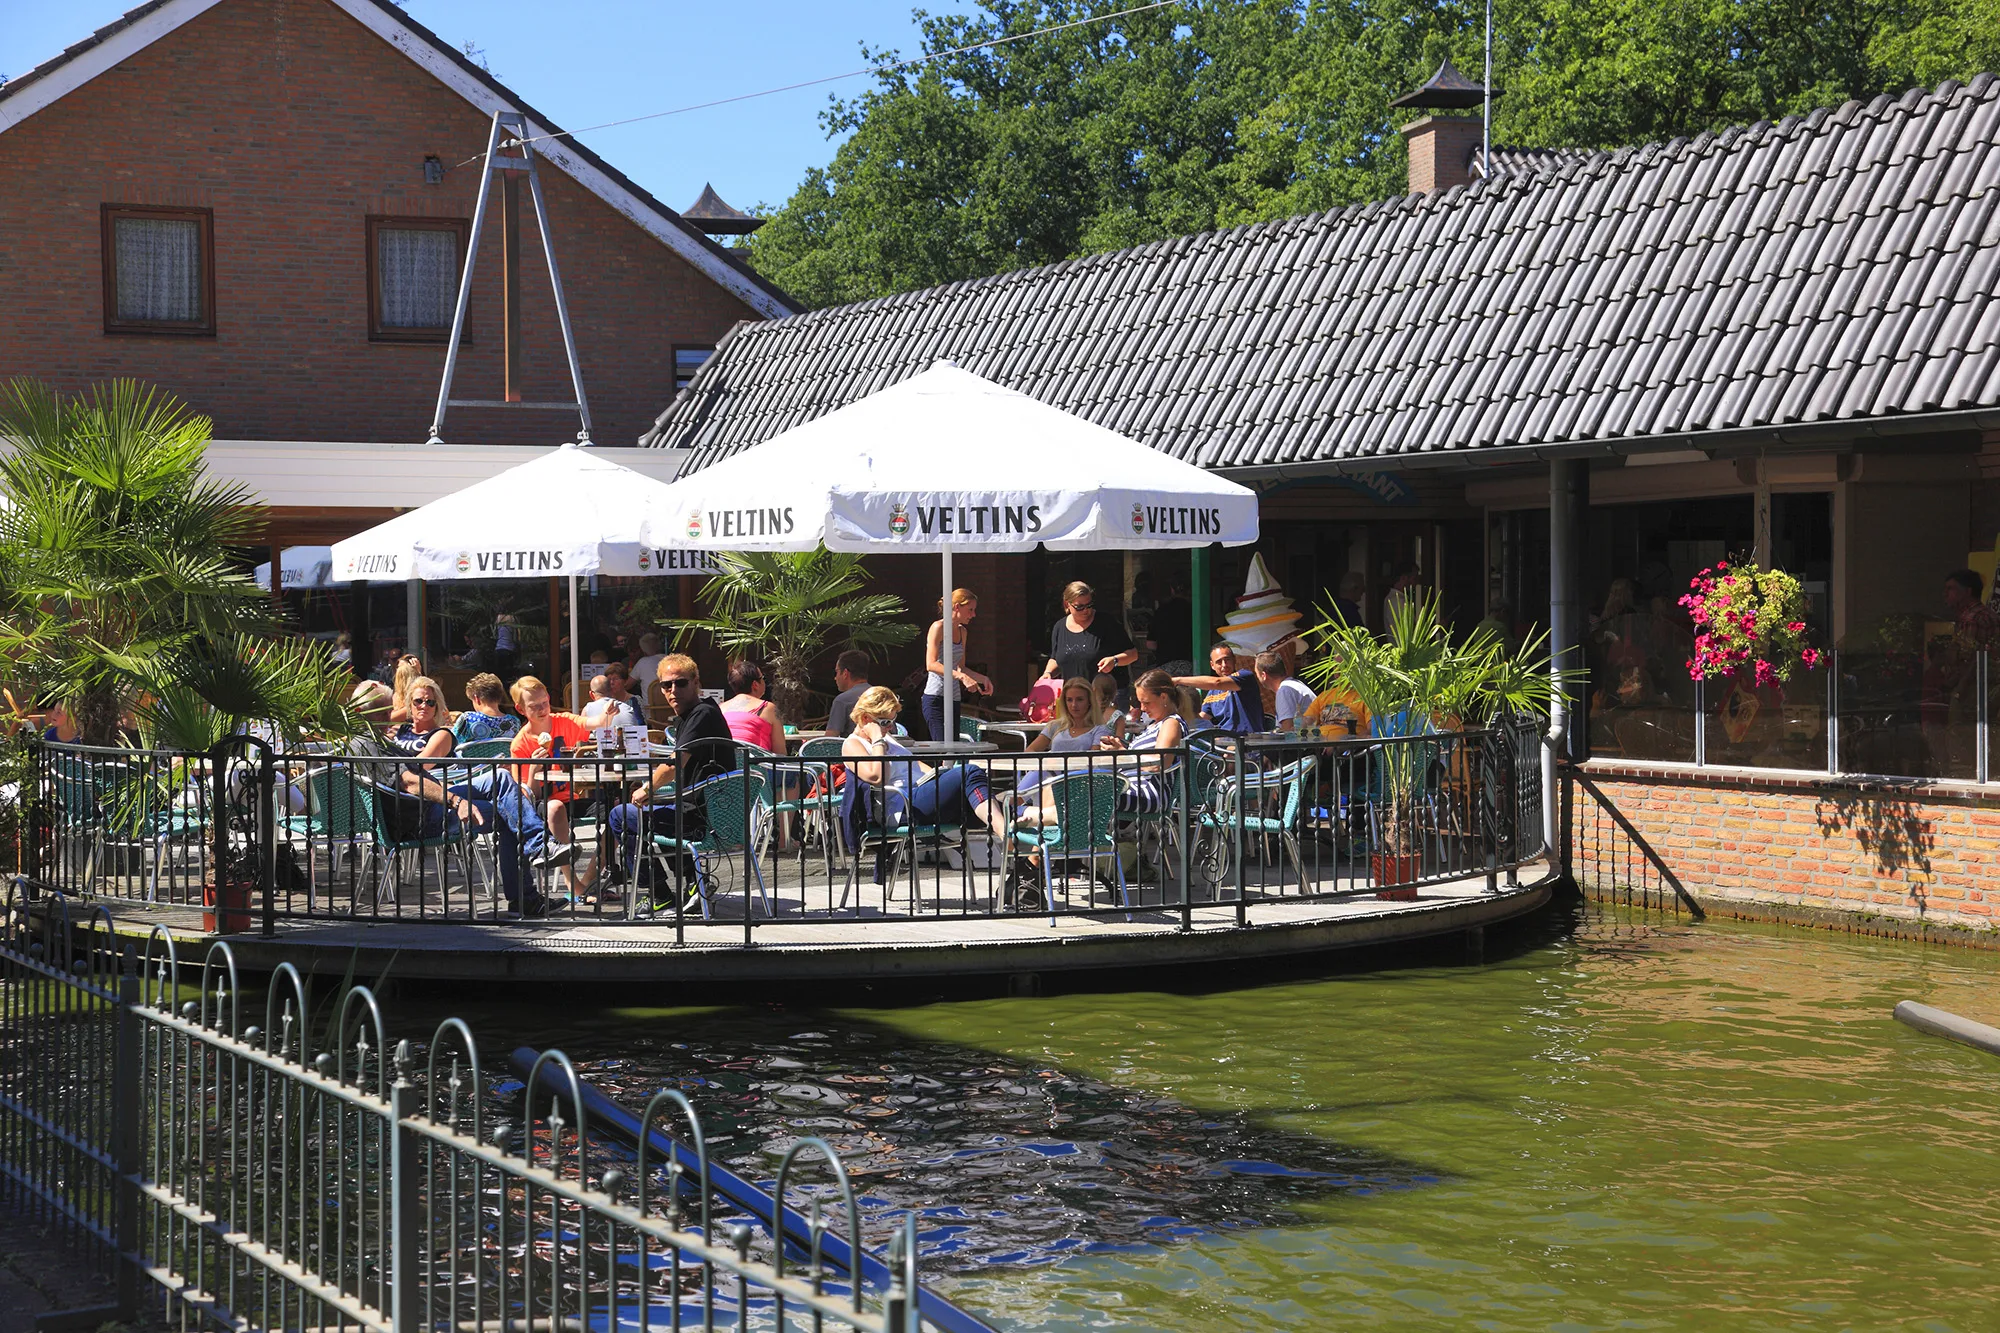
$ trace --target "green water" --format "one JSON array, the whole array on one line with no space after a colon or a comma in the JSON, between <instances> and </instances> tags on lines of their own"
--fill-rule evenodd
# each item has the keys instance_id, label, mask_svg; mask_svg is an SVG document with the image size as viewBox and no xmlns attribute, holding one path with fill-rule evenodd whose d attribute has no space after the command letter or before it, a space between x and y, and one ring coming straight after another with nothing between
<instances>
[{"instance_id":1,"label":"green water","mask_svg":"<svg viewBox=\"0 0 2000 1333\"><path fill-rule=\"evenodd\" d=\"M871 1150L925 1160L927 1194L951 1193L950 1147L1013 1136L1117 1146L1108 1176L1051 1178L1000 1153L966 1186L1005 1233L1012 1214L1039 1218L1038 1264L1011 1263L969 1223L967 1264L926 1263L941 1288L1008 1328L1361 1329L1395 1326L1503 1330L2000 1329L2000 1059L1902 1028L1888 1013L1904 997L2000 1022L2000 955L1812 933L1582 912L1573 931L1548 928L1487 965L1406 968L1184 994L1144 991L872 1009L627 1010L514 1023L512 1031L608 1061L598 1071L630 1092L699 1064L712 1075L696 1098L751 1157L774 1136L825 1132L863 1160ZM1320 1189L1188 1169L1205 1136L1228 1141L1211 1155L1274 1158L1291 1167L1355 1167L1364 1186ZM827 1090L870 1078L899 1093L844 1102ZM1149 1207L1195 1222L1176 1231L1130 1224ZM814 1084L815 1050L848 1071ZM773 1093L769 1065L794 1083ZM1074 1235L1049 1249L1050 1226Z\"/></svg>"}]
</instances>

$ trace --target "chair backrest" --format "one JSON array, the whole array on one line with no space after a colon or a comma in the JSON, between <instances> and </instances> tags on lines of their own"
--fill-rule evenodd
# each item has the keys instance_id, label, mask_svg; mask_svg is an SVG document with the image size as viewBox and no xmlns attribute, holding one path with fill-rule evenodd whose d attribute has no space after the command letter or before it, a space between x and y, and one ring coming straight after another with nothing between
<instances>
[{"instance_id":1,"label":"chair backrest","mask_svg":"<svg viewBox=\"0 0 2000 1333\"><path fill-rule=\"evenodd\" d=\"M983 738L983 722L977 718L961 716L956 719L957 731L960 739L971 742L980 742Z\"/></svg>"},{"instance_id":2,"label":"chair backrest","mask_svg":"<svg viewBox=\"0 0 2000 1333\"><path fill-rule=\"evenodd\" d=\"M807 741L799 748L798 757L807 760L838 760L843 753L844 738L828 736L816 738Z\"/></svg>"},{"instance_id":3,"label":"chair backrest","mask_svg":"<svg viewBox=\"0 0 2000 1333\"><path fill-rule=\"evenodd\" d=\"M1059 778L1050 784L1049 802L1057 814L1057 836L1043 845L1053 854L1102 851L1115 846L1113 824L1121 783L1117 774L1093 772L1074 774Z\"/></svg>"},{"instance_id":4,"label":"chair backrest","mask_svg":"<svg viewBox=\"0 0 2000 1333\"><path fill-rule=\"evenodd\" d=\"M341 767L319 767L310 772L308 779L308 816L314 833L336 840L375 835L376 830L376 811L371 790L355 780L351 770Z\"/></svg>"},{"instance_id":5,"label":"chair backrest","mask_svg":"<svg viewBox=\"0 0 2000 1333\"><path fill-rule=\"evenodd\" d=\"M693 789L701 791L707 831L702 841L705 850L713 852L741 851L749 841L749 825L745 815L763 802L766 782L763 770L753 768L747 771L732 772L707 779Z\"/></svg>"},{"instance_id":6,"label":"chair backrest","mask_svg":"<svg viewBox=\"0 0 2000 1333\"><path fill-rule=\"evenodd\" d=\"M509 737L469 742L456 747L455 753L458 757L469 758L493 758L510 756L512 742Z\"/></svg>"}]
</instances>

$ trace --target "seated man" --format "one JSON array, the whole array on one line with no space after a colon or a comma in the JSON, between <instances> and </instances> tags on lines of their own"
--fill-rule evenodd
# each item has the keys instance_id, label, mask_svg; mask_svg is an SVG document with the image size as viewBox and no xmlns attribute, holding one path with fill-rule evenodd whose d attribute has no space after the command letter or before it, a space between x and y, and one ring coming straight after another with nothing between
<instances>
[{"instance_id":1,"label":"seated man","mask_svg":"<svg viewBox=\"0 0 2000 1333\"><path fill-rule=\"evenodd\" d=\"M1242 735L1265 731L1266 723L1257 676L1251 661L1237 656L1227 643L1219 643L1210 650L1210 662L1214 675L1173 677L1173 685L1191 687L1205 691L1200 714L1209 724L1231 734Z\"/></svg>"},{"instance_id":2,"label":"seated man","mask_svg":"<svg viewBox=\"0 0 2000 1333\"><path fill-rule=\"evenodd\" d=\"M591 701L584 706L580 717L591 729L636 727L644 724L629 696L621 699L613 692L624 684L621 676L615 684L608 668L604 673L592 677L590 683Z\"/></svg>"},{"instance_id":3,"label":"seated man","mask_svg":"<svg viewBox=\"0 0 2000 1333\"><path fill-rule=\"evenodd\" d=\"M591 729L579 716L554 711L548 689L537 677L523 676L512 687L514 702L525 720L522 728L514 737L509 751L516 759L549 760L573 753L593 740ZM519 783L532 799L546 799L546 818L550 836L566 861L574 857L570 834L572 819L582 814L573 808L576 800L569 781L569 764L537 763L518 766ZM572 894L590 885L588 879L580 885L573 871L564 869Z\"/></svg>"},{"instance_id":4,"label":"seated man","mask_svg":"<svg viewBox=\"0 0 2000 1333\"><path fill-rule=\"evenodd\" d=\"M1261 690L1267 689L1273 692L1276 716L1273 720L1273 729L1280 732L1304 731L1309 725L1307 715L1315 698L1311 687L1289 673L1284 654L1274 651L1267 651L1255 657L1254 670Z\"/></svg>"},{"instance_id":5,"label":"seated man","mask_svg":"<svg viewBox=\"0 0 2000 1333\"><path fill-rule=\"evenodd\" d=\"M866 653L856 649L848 649L837 657L834 669L834 679L838 692L831 704L825 730L830 737L846 737L853 729L852 706L870 686L871 663Z\"/></svg>"},{"instance_id":6,"label":"seated man","mask_svg":"<svg viewBox=\"0 0 2000 1333\"><path fill-rule=\"evenodd\" d=\"M610 831L630 873L636 877L646 861L639 840L657 834L689 840L699 838L706 829L706 811L699 800L684 800L677 795L730 768L735 743L719 705L701 695L698 667L691 657L672 653L661 658L655 684L671 702L675 715L676 760L656 765L647 781L632 790L629 801L612 809L609 819ZM654 802L654 794L673 783L677 796ZM654 906L661 906L659 885L653 887ZM675 870L685 883L686 868L678 864Z\"/></svg>"}]
</instances>

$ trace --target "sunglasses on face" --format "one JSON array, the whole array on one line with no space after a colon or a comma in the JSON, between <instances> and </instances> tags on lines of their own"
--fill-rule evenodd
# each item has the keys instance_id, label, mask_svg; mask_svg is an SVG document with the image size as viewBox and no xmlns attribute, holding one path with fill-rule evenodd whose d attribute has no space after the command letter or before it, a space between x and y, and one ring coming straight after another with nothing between
<instances>
[{"instance_id":1,"label":"sunglasses on face","mask_svg":"<svg viewBox=\"0 0 2000 1333\"><path fill-rule=\"evenodd\" d=\"M697 681L685 678L663 678L662 683L663 687L669 689L692 688L697 686Z\"/></svg>"},{"instance_id":2,"label":"sunglasses on face","mask_svg":"<svg viewBox=\"0 0 2000 1333\"><path fill-rule=\"evenodd\" d=\"M435 699L427 697L414 697L409 700L411 707L435 707L437 703Z\"/></svg>"},{"instance_id":3,"label":"sunglasses on face","mask_svg":"<svg viewBox=\"0 0 2000 1333\"><path fill-rule=\"evenodd\" d=\"M1072 605L1072 609L1076 611L1089 611L1094 610L1094 602L1081 602Z\"/></svg>"}]
</instances>

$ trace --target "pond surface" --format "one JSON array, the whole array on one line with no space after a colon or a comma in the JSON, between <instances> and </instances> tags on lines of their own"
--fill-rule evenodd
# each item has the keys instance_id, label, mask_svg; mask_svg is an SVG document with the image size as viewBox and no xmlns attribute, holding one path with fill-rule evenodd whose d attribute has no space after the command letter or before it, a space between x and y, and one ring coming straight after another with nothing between
<instances>
[{"instance_id":1,"label":"pond surface","mask_svg":"<svg viewBox=\"0 0 2000 1333\"><path fill-rule=\"evenodd\" d=\"M1895 1001L1913 998L1988 1021L2000 1020L2000 954L1582 910L1537 926L1508 956L1479 966L1408 967L1195 993L1136 992L936 1003L914 1007L594 1009L544 1002L460 1006L490 1052L516 1042L564 1048L628 1107L670 1082L695 1098L724 1159L765 1178L792 1137L818 1133L839 1147L877 1208L930 1204L923 1221L927 1280L1004 1327L1022 1329L1871 1329L1974 1330L2000 1328L2000 1059L1917 1033L1889 1019Z\"/></svg>"}]
</instances>

